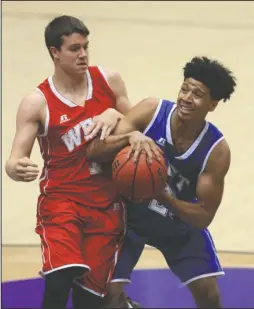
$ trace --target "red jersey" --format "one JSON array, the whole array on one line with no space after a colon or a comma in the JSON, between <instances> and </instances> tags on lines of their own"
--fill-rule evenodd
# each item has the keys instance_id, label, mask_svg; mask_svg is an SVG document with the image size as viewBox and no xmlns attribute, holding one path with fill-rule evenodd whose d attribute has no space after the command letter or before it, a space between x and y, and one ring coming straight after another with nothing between
<instances>
[{"instance_id":1,"label":"red jersey","mask_svg":"<svg viewBox=\"0 0 254 309\"><path fill-rule=\"evenodd\" d=\"M89 162L86 158L86 148L85 131L86 127L92 123L92 118L109 108L114 108L116 103L114 95L106 80L104 73L100 67L89 67L86 73L88 82L88 93L84 106L78 106L62 96L56 89L53 83L52 76L47 79L38 86L37 90L42 93L46 100L47 113L44 131L38 137L41 153L44 160L44 166L40 180L40 193L48 195L54 193L63 194L67 195L69 199L88 206L104 208L111 204L116 198L116 192L111 179L101 168L98 164Z\"/></svg>"}]
</instances>

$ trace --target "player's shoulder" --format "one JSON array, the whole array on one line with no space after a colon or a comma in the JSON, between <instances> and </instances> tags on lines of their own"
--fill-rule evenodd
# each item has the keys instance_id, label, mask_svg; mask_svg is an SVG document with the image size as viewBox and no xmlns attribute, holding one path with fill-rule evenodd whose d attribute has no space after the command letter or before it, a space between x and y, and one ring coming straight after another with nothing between
<instances>
[{"instance_id":1,"label":"player's shoulder","mask_svg":"<svg viewBox=\"0 0 254 309\"><path fill-rule=\"evenodd\" d=\"M119 87L123 87L124 83L123 79L119 71L105 67L103 67L100 65L99 64L98 68L101 73L104 77L107 82L113 90L117 89Z\"/></svg>"},{"instance_id":2,"label":"player's shoulder","mask_svg":"<svg viewBox=\"0 0 254 309\"><path fill-rule=\"evenodd\" d=\"M41 92L36 89L35 89L31 91L24 96L21 101L22 102L25 104L31 105L34 106L34 105L36 106L45 104L45 100L44 96Z\"/></svg>"},{"instance_id":3,"label":"player's shoulder","mask_svg":"<svg viewBox=\"0 0 254 309\"><path fill-rule=\"evenodd\" d=\"M174 104L175 103L162 98L156 97L148 97L144 99L138 104L141 104L143 108L153 112L158 111L158 113L161 108L164 111L168 110L170 111Z\"/></svg>"},{"instance_id":4,"label":"player's shoulder","mask_svg":"<svg viewBox=\"0 0 254 309\"><path fill-rule=\"evenodd\" d=\"M103 67L101 65L97 65L99 66L89 67L90 72L92 70L97 70L95 71L100 72L100 75L103 76L104 79L107 83L115 95L120 91L123 89L125 90L125 84L119 72L115 70Z\"/></svg>"},{"instance_id":5,"label":"player's shoulder","mask_svg":"<svg viewBox=\"0 0 254 309\"><path fill-rule=\"evenodd\" d=\"M216 159L223 158L228 158L230 155L230 148L228 143L226 139L224 137L220 139L217 144L214 148L212 153L215 158L216 156Z\"/></svg>"},{"instance_id":6,"label":"player's shoulder","mask_svg":"<svg viewBox=\"0 0 254 309\"><path fill-rule=\"evenodd\" d=\"M99 65L98 64L98 69L103 73L106 78L107 76L107 79L114 79L121 78L120 72L118 72L118 71L111 68L106 67Z\"/></svg>"},{"instance_id":7,"label":"player's shoulder","mask_svg":"<svg viewBox=\"0 0 254 309\"><path fill-rule=\"evenodd\" d=\"M214 148L213 148L208 160L207 165L205 170L209 173L210 171L214 174L221 174L226 175L230 166L231 158L231 153L229 145L225 138L224 137L220 139L219 139Z\"/></svg>"},{"instance_id":8,"label":"player's shoulder","mask_svg":"<svg viewBox=\"0 0 254 309\"><path fill-rule=\"evenodd\" d=\"M157 97L146 97L148 98L144 98L140 103L143 107L149 109L154 110L152 109L156 110L161 103L163 101L159 98Z\"/></svg>"},{"instance_id":9,"label":"player's shoulder","mask_svg":"<svg viewBox=\"0 0 254 309\"><path fill-rule=\"evenodd\" d=\"M97 65L95 66L89 66L89 71L92 72L100 72L100 73L104 78L107 82L114 81L122 78L119 72L113 69L108 68L101 65Z\"/></svg>"},{"instance_id":10,"label":"player's shoulder","mask_svg":"<svg viewBox=\"0 0 254 309\"><path fill-rule=\"evenodd\" d=\"M222 131L214 124L212 122L208 122L209 126L209 129L213 131L220 132L221 134L222 135L223 135Z\"/></svg>"},{"instance_id":11,"label":"player's shoulder","mask_svg":"<svg viewBox=\"0 0 254 309\"><path fill-rule=\"evenodd\" d=\"M39 91L35 90L33 90L25 95L20 102L19 107L19 111L25 114L39 114L45 106L45 99L43 95Z\"/></svg>"}]
</instances>

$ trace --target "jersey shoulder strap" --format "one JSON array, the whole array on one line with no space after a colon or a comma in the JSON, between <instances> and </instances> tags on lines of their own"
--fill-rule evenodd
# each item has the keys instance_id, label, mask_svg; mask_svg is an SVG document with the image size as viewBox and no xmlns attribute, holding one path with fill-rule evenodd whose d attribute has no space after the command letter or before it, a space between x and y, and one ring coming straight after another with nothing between
<instances>
[{"instance_id":1,"label":"jersey shoulder strap","mask_svg":"<svg viewBox=\"0 0 254 309\"><path fill-rule=\"evenodd\" d=\"M176 104L168 100L162 99L161 99L151 121L150 122L147 126L143 133L148 136L150 137L157 142L160 146L164 146L166 139L166 129L169 117L173 107Z\"/></svg>"}]
</instances>

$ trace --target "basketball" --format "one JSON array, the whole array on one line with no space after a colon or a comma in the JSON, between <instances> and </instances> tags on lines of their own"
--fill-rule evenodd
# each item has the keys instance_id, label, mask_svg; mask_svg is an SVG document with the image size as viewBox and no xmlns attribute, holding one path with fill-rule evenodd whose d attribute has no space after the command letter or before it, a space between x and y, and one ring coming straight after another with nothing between
<instances>
[{"instance_id":1,"label":"basketball","mask_svg":"<svg viewBox=\"0 0 254 309\"><path fill-rule=\"evenodd\" d=\"M127 158L128 151L129 153L130 146L127 146L118 153L115 158L112 164L112 174L113 180L116 186L117 192L125 197L134 201L139 201L150 200L154 198L154 196L161 192L166 185L167 179L167 168L163 157L161 154L160 162L154 154L152 162L153 163L149 163L147 155L145 151L143 151L140 153L136 163L133 163L133 157Z\"/></svg>"}]
</instances>

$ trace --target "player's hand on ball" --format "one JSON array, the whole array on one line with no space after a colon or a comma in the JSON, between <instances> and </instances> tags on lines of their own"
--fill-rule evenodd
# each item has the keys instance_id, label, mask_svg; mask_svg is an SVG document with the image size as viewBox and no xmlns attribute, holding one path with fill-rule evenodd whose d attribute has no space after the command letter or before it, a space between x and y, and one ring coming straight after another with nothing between
<instances>
[{"instance_id":1,"label":"player's hand on ball","mask_svg":"<svg viewBox=\"0 0 254 309\"><path fill-rule=\"evenodd\" d=\"M94 117L93 120L93 124L90 125L87 129L86 135L87 133L86 139L89 140L93 139L95 137L101 132L100 139L103 140L109 136L115 128L118 122L122 117L122 116L119 112L112 108L109 108L101 114Z\"/></svg>"},{"instance_id":2,"label":"player's hand on ball","mask_svg":"<svg viewBox=\"0 0 254 309\"><path fill-rule=\"evenodd\" d=\"M130 134L129 142L130 144L130 150L128 154L129 158L132 154L133 156L133 161L136 162L139 155L142 150L143 150L147 153L148 159L149 162L152 163L153 153L154 153L157 159L161 160L162 151L161 150L151 138L146 136L140 132L139 131L135 131Z\"/></svg>"},{"instance_id":3,"label":"player's hand on ball","mask_svg":"<svg viewBox=\"0 0 254 309\"><path fill-rule=\"evenodd\" d=\"M30 182L34 180L38 177L39 172L38 165L36 164L30 159L26 157L23 158L20 159L19 158L13 168L13 172L14 176L17 181Z\"/></svg>"}]
</instances>

